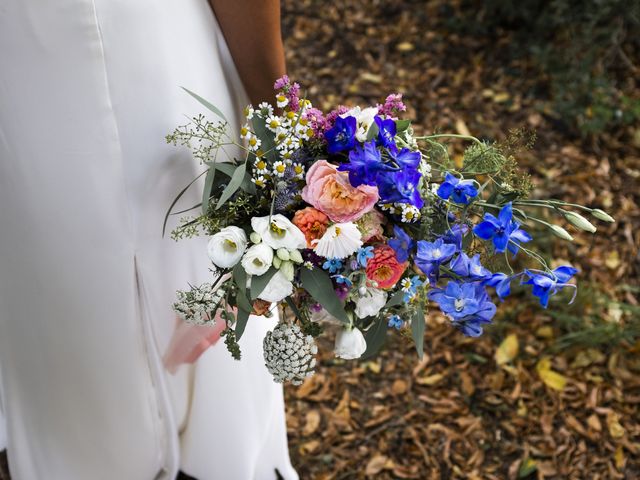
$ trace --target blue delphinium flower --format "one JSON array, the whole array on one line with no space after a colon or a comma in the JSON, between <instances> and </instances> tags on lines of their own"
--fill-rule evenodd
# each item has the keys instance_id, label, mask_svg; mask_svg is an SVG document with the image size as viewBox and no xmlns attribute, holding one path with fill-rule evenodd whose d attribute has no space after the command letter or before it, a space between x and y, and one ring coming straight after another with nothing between
<instances>
[{"instance_id":1,"label":"blue delphinium flower","mask_svg":"<svg viewBox=\"0 0 640 480\"><path fill-rule=\"evenodd\" d=\"M397 164L400 169L408 168L412 169L416 169L420 163L421 157L421 153L418 151L413 151L407 148L403 148L398 152L389 149L389 155L393 161Z\"/></svg>"},{"instance_id":2,"label":"blue delphinium flower","mask_svg":"<svg viewBox=\"0 0 640 480\"><path fill-rule=\"evenodd\" d=\"M514 278L503 273L495 273L489 278L482 281L483 285L494 287L497 295L502 300L507 297L510 293L510 289L511 281Z\"/></svg>"},{"instance_id":3,"label":"blue delphinium flower","mask_svg":"<svg viewBox=\"0 0 640 480\"><path fill-rule=\"evenodd\" d=\"M340 117L336 118L334 126L324 134L327 141L327 149L330 154L334 154L342 151L349 150L354 147L356 143L356 139L355 135L357 130L357 123L356 118L352 116L349 116L344 118Z\"/></svg>"},{"instance_id":4,"label":"blue delphinium flower","mask_svg":"<svg viewBox=\"0 0 640 480\"><path fill-rule=\"evenodd\" d=\"M380 197L382 203L408 203L418 208L422 207L424 203L418 187L422 175L415 169L406 168L402 170L387 172L383 175L379 175L377 180Z\"/></svg>"},{"instance_id":5,"label":"blue delphinium flower","mask_svg":"<svg viewBox=\"0 0 640 480\"><path fill-rule=\"evenodd\" d=\"M430 242L422 240L417 242L417 251L415 259L415 262L422 272L429 276L433 274L437 277L440 264L449 260L456 253L456 246L451 244L445 244L441 238L439 238L434 242Z\"/></svg>"},{"instance_id":6,"label":"blue delphinium flower","mask_svg":"<svg viewBox=\"0 0 640 480\"><path fill-rule=\"evenodd\" d=\"M367 247L362 247L357 250L356 256L358 263L364 268L366 268L369 259L374 257L374 246L365 246Z\"/></svg>"},{"instance_id":7,"label":"blue delphinium flower","mask_svg":"<svg viewBox=\"0 0 640 480\"><path fill-rule=\"evenodd\" d=\"M475 197L478 195L478 191L473 181L471 180L462 180L450 173L446 173L444 182L440 186L437 191L437 195L444 200L451 198L456 203L466 205L470 202L470 199Z\"/></svg>"},{"instance_id":8,"label":"blue delphinium flower","mask_svg":"<svg viewBox=\"0 0 640 480\"><path fill-rule=\"evenodd\" d=\"M397 130L396 125L394 120L390 119L381 119L377 114L374 118L374 121L378 128L378 133L376 142L378 146L383 146L391 150L395 150L397 149L394 138L396 134Z\"/></svg>"},{"instance_id":9,"label":"blue delphinium flower","mask_svg":"<svg viewBox=\"0 0 640 480\"><path fill-rule=\"evenodd\" d=\"M554 295L565 287L578 288L574 285L567 282L579 271L571 266L562 266L555 269L551 272L541 272L525 270L524 275L528 277L528 281L523 281L522 284L528 284L533 285L532 294L538 298L541 305L545 308L547 308L550 297ZM573 297L569 303L572 303L575 297L575 292Z\"/></svg>"},{"instance_id":10,"label":"blue delphinium flower","mask_svg":"<svg viewBox=\"0 0 640 480\"><path fill-rule=\"evenodd\" d=\"M402 263L408 260L410 252L413 248L415 244L414 240L399 226L394 226L394 231L395 237L388 240L388 244L396 253L397 260Z\"/></svg>"},{"instance_id":11,"label":"blue delphinium flower","mask_svg":"<svg viewBox=\"0 0 640 480\"><path fill-rule=\"evenodd\" d=\"M462 252L455 259L451 261L450 266L451 270L459 276L472 281L481 281L490 279L493 273L481 265L480 260L480 255L476 254L471 259L466 253Z\"/></svg>"},{"instance_id":12,"label":"blue delphinium flower","mask_svg":"<svg viewBox=\"0 0 640 480\"><path fill-rule=\"evenodd\" d=\"M333 259L328 259L324 262L323 267L323 269L328 270L331 274L335 273L342 268L343 264L341 260L337 258L331 258Z\"/></svg>"},{"instance_id":13,"label":"blue delphinium flower","mask_svg":"<svg viewBox=\"0 0 640 480\"><path fill-rule=\"evenodd\" d=\"M437 302L442 312L450 317L454 326L462 331L465 335L475 337L481 335L483 331L482 324L490 323L496 311L496 307L491 301L484 287L478 283L460 283L456 281L449 281L444 289L438 288L431 290L428 295L429 299Z\"/></svg>"},{"instance_id":14,"label":"blue delphinium flower","mask_svg":"<svg viewBox=\"0 0 640 480\"><path fill-rule=\"evenodd\" d=\"M388 323L388 327L390 328L394 328L398 330L401 329L404 324L404 321L397 315L393 315L389 318Z\"/></svg>"},{"instance_id":15,"label":"blue delphinium flower","mask_svg":"<svg viewBox=\"0 0 640 480\"><path fill-rule=\"evenodd\" d=\"M390 170L392 167L383 162L380 151L375 145L375 141L370 141L361 146L357 145L354 149L349 152L349 162L338 165L338 171L347 171L349 174L349 180L352 186L357 187L363 184L370 185L377 185L377 178L380 171Z\"/></svg>"},{"instance_id":16,"label":"blue delphinium flower","mask_svg":"<svg viewBox=\"0 0 640 480\"><path fill-rule=\"evenodd\" d=\"M441 237L444 243L456 245L457 251L462 251L462 242L463 238L468 232L468 226L464 224L455 224Z\"/></svg>"},{"instance_id":17,"label":"blue delphinium flower","mask_svg":"<svg viewBox=\"0 0 640 480\"><path fill-rule=\"evenodd\" d=\"M345 287L351 288L353 284L351 280L347 277L343 275L335 275L331 277L334 278L337 284L347 286Z\"/></svg>"},{"instance_id":18,"label":"blue delphinium flower","mask_svg":"<svg viewBox=\"0 0 640 480\"><path fill-rule=\"evenodd\" d=\"M496 252L502 253L507 249L512 253L517 254L519 243L525 243L531 241L532 237L526 232L518 227L521 225L513 219L511 201L501 209L497 218L493 215L489 213L485 213L484 220L473 228L474 234L484 240L492 239Z\"/></svg>"}]
</instances>

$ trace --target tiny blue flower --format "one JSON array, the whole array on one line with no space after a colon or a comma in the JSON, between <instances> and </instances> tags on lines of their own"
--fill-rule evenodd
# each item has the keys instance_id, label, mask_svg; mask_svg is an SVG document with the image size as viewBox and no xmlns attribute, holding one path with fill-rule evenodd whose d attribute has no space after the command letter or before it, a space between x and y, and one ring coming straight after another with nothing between
<instances>
[{"instance_id":1,"label":"tiny blue flower","mask_svg":"<svg viewBox=\"0 0 640 480\"><path fill-rule=\"evenodd\" d=\"M328 270L331 274L335 273L342 268L343 265L341 260L337 258L332 258L334 259L328 259L324 262L323 267L323 269Z\"/></svg>"},{"instance_id":2,"label":"tiny blue flower","mask_svg":"<svg viewBox=\"0 0 640 480\"><path fill-rule=\"evenodd\" d=\"M374 257L374 246L365 246L367 247L362 247L358 249L357 254L357 260L360 265L364 268L366 268L369 259Z\"/></svg>"},{"instance_id":3,"label":"tiny blue flower","mask_svg":"<svg viewBox=\"0 0 640 480\"><path fill-rule=\"evenodd\" d=\"M355 136L357 128L357 123L356 118L352 116L349 116L345 118L337 117L334 126L324 134L327 141L327 149L330 154L334 154L346 150L350 150L355 146L356 142Z\"/></svg>"},{"instance_id":4,"label":"tiny blue flower","mask_svg":"<svg viewBox=\"0 0 640 480\"><path fill-rule=\"evenodd\" d=\"M445 180L438 189L437 194L439 197L445 200L451 198L456 203L466 205L470 203L470 199L478 195L478 191L472 180L462 180L450 173L446 173Z\"/></svg>"},{"instance_id":5,"label":"tiny blue flower","mask_svg":"<svg viewBox=\"0 0 640 480\"><path fill-rule=\"evenodd\" d=\"M404 324L404 322L399 315L393 315L389 318L388 323L388 328L394 328L398 330L401 329Z\"/></svg>"},{"instance_id":6,"label":"tiny blue flower","mask_svg":"<svg viewBox=\"0 0 640 480\"><path fill-rule=\"evenodd\" d=\"M334 278L337 284L341 284L347 286L345 287L351 288L352 286L352 281L347 277L343 275L335 275L331 278Z\"/></svg>"}]
</instances>

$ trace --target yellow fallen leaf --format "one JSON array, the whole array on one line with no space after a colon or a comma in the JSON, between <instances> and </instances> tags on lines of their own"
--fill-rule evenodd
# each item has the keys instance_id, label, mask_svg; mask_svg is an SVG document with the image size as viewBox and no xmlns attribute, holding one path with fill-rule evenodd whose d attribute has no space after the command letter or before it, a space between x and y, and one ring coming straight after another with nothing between
<instances>
[{"instance_id":1,"label":"yellow fallen leaf","mask_svg":"<svg viewBox=\"0 0 640 480\"><path fill-rule=\"evenodd\" d=\"M501 93L496 93L493 98L494 102L499 103L503 103L509 100L510 99L510 95L508 93L504 92L499 92Z\"/></svg>"},{"instance_id":2,"label":"yellow fallen leaf","mask_svg":"<svg viewBox=\"0 0 640 480\"><path fill-rule=\"evenodd\" d=\"M544 357L537 363L536 368L538 374L543 382L549 387L556 390L561 391L565 388L567 381L566 377L552 370L551 369L551 359L548 357Z\"/></svg>"},{"instance_id":3,"label":"yellow fallen leaf","mask_svg":"<svg viewBox=\"0 0 640 480\"><path fill-rule=\"evenodd\" d=\"M466 124L463 119L459 118L458 117L455 121L455 128L458 134L466 136L470 136L470 132Z\"/></svg>"},{"instance_id":4,"label":"yellow fallen leaf","mask_svg":"<svg viewBox=\"0 0 640 480\"><path fill-rule=\"evenodd\" d=\"M495 360L498 365L503 365L512 361L518 354L519 348L519 344L517 336L514 334L510 334L505 338L499 346L495 353Z\"/></svg>"},{"instance_id":5,"label":"yellow fallen leaf","mask_svg":"<svg viewBox=\"0 0 640 480\"><path fill-rule=\"evenodd\" d=\"M544 326L537 329L536 333L537 337L550 339L554 337L554 332L552 327L550 326Z\"/></svg>"},{"instance_id":6,"label":"yellow fallen leaf","mask_svg":"<svg viewBox=\"0 0 640 480\"><path fill-rule=\"evenodd\" d=\"M620 263L621 263L619 254L616 250L612 250L607 256L605 260L605 264L609 269L613 270L619 267Z\"/></svg>"},{"instance_id":7,"label":"yellow fallen leaf","mask_svg":"<svg viewBox=\"0 0 640 480\"><path fill-rule=\"evenodd\" d=\"M409 42L400 42L396 47L397 50L401 52L407 52L411 51L415 48L413 44Z\"/></svg>"},{"instance_id":8,"label":"yellow fallen leaf","mask_svg":"<svg viewBox=\"0 0 640 480\"><path fill-rule=\"evenodd\" d=\"M318 410L312 410L306 413L306 422L304 427L302 431L303 435L307 436L310 435L316 431L320 424L321 418L320 414Z\"/></svg>"},{"instance_id":9,"label":"yellow fallen leaf","mask_svg":"<svg viewBox=\"0 0 640 480\"><path fill-rule=\"evenodd\" d=\"M617 439L621 438L625 435L625 431L624 427L620 423L618 414L612 411L607 414L607 418L606 420L608 429L610 434L612 438Z\"/></svg>"},{"instance_id":10,"label":"yellow fallen leaf","mask_svg":"<svg viewBox=\"0 0 640 480\"><path fill-rule=\"evenodd\" d=\"M622 470L624 468L625 462L626 461L622 445L619 445L616 450L614 456L615 463L616 467L618 470Z\"/></svg>"},{"instance_id":11,"label":"yellow fallen leaf","mask_svg":"<svg viewBox=\"0 0 640 480\"><path fill-rule=\"evenodd\" d=\"M366 466L365 471L365 475L370 476L376 475L382 471L385 467L387 463L388 458L383 455L376 455L370 459Z\"/></svg>"},{"instance_id":12,"label":"yellow fallen leaf","mask_svg":"<svg viewBox=\"0 0 640 480\"><path fill-rule=\"evenodd\" d=\"M434 374L432 375L418 378L416 381L419 385L434 385L440 382L444 377L442 374Z\"/></svg>"}]
</instances>

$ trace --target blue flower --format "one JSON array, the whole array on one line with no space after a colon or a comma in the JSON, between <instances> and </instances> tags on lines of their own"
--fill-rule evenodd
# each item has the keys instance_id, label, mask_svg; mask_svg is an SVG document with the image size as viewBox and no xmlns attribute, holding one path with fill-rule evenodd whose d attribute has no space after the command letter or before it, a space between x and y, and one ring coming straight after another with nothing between
<instances>
[{"instance_id":1,"label":"blue flower","mask_svg":"<svg viewBox=\"0 0 640 480\"><path fill-rule=\"evenodd\" d=\"M394 328L398 330L401 329L404 324L404 321L397 315L393 315L389 318L388 323L388 328Z\"/></svg>"},{"instance_id":2,"label":"blue flower","mask_svg":"<svg viewBox=\"0 0 640 480\"><path fill-rule=\"evenodd\" d=\"M415 244L414 240L399 226L394 226L394 231L395 237L388 240L388 244L396 253L397 260L402 263L408 260L410 252L413 248Z\"/></svg>"},{"instance_id":3,"label":"blue flower","mask_svg":"<svg viewBox=\"0 0 640 480\"><path fill-rule=\"evenodd\" d=\"M385 147L391 150L397 150L394 138L396 134L397 130L396 125L394 120L390 119L382 120L377 114L374 118L374 122L375 122L378 128L377 144Z\"/></svg>"},{"instance_id":4,"label":"blue flower","mask_svg":"<svg viewBox=\"0 0 640 480\"><path fill-rule=\"evenodd\" d=\"M478 191L472 180L462 180L458 178L450 173L446 173L445 180L440 186L437 191L437 195L444 200L451 198L456 203L465 205L469 203L471 198L478 196Z\"/></svg>"},{"instance_id":5,"label":"blue flower","mask_svg":"<svg viewBox=\"0 0 640 480\"><path fill-rule=\"evenodd\" d=\"M541 305L545 308L547 308L550 297L554 295L565 287L577 289L575 285L567 283L579 270L569 266L561 266L550 272L537 272L525 270L523 274L530 278L521 284L529 284L533 285L532 294L538 298ZM576 293L570 302L572 303Z\"/></svg>"},{"instance_id":6,"label":"blue flower","mask_svg":"<svg viewBox=\"0 0 640 480\"><path fill-rule=\"evenodd\" d=\"M451 280L444 289L434 289L429 292L428 298L438 303L441 311L450 317L454 326L462 331L465 335L475 337L481 335L483 331L482 324L490 323L496 311L496 307L491 301L484 287L478 283L461 283Z\"/></svg>"},{"instance_id":7,"label":"blue flower","mask_svg":"<svg viewBox=\"0 0 640 480\"><path fill-rule=\"evenodd\" d=\"M347 171L349 174L349 180L352 186L357 187L363 184L370 185L376 185L378 173L384 170L388 170L392 168L383 162L380 152L376 146L374 141L370 141L361 146L356 146L353 150L349 152L349 162L338 166L338 171Z\"/></svg>"},{"instance_id":8,"label":"blue flower","mask_svg":"<svg viewBox=\"0 0 640 480\"><path fill-rule=\"evenodd\" d=\"M334 154L345 150L349 150L355 146L356 142L356 137L357 123L356 118L352 116L345 117L347 118L337 117L334 126L324 134L327 141L327 149L330 154Z\"/></svg>"},{"instance_id":9,"label":"blue flower","mask_svg":"<svg viewBox=\"0 0 640 480\"><path fill-rule=\"evenodd\" d=\"M328 270L331 274L335 273L342 268L343 265L341 260L337 258L331 258L333 259L328 259L324 262L323 267L323 269Z\"/></svg>"},{"instance_id":10,"label":"blue flower","mask_svg":"<svg viewBox=\"0 0 640 480\"><path fill-rule=\"evenodd\" d=\"M382 203L408 203L420 209L423 205L423 201L418 187L421 177L421 175L416 169L406 168L401 170L387 172L378 176L378 187L381 200Z\"/></svg>"},{"instance_id":11,"label":"blue flower","mask_svg":"<svg viewBox=\"0 0 640 480\"><path fill-rule=\"evenodd\" d=\"M334 278L337 284L344 285L349 288L351 288L353 284L351 280L347 277L343 275L335 275L331 277Z\"/></svg>"},{"instance_id":12,"label":"blue flower","mask_svg":"<svg viewBox=\"0 0 640 480\"><path fill-rule=\"evenodd\" d=\"M507 249L512 253L516 254L519 247L519 243L525 243L531 241L532 237L526 232L519 228L520 224L512 219L512 204L510 202L501 209L497 218L493 215L489 213L485 213L484 220L473 228L474 234L484 240L492 239L496 252L502 253Z\"/></svg>"},{"instance_id":13,"label":"blue flower","mask_svg":"<svg viewBox=\"0 0 640 480\"><path fill-rule=\"evenodd\" d=\"M503 273L495 273L489 278L484 280L482 283L487 286L495 287L496 293L501 301L505 298L511 293L510 288L511 280L514 278Z\"/></svg>"},{"instance_id":14,"label":"blue flower","mask_svg":"<svg viewBox=\"0 0 640 480\"><path fill-rule=\"evenodd\" d=\"M358 263L364 268L366 268L369 259L374 257L374 246L367 246L359 248L356 255Z\"/></svg>"},{"instance_id":15,"label":"blue flower","mask_svg":"<svg viewBox=\"0 0 640 480\"><path fill-rule=\"evenodd\" d=\"M450 269L459 276L472 281L485 280L492 278L492 272L482 266L480 262L480 255L476 254L470 259L466 253L461 252L460 255L450 262Z\"/></svg>"},{"instance_id":16,"label":"blue flower","mask_svg":"<svg viewBox=\"0 0 640 480\"><path fill-rule=\"evenodd\" d=\"M441 237L444 243L451 244L455 245L458 251L462 251L462 241L463 237L467 234L468 230L467 225L463 224L455 224Z\"/></svg>"},{"instance_id":17,"label":"blue flower","mask_svg":"<svg viewBox=\"0 0 640 480\"><path fill-rule=\"evenodd\" d=\"M437 277L440 264L450 259L456 253L456 246L451 244L445 244L441 238L434 242L430 242L422 240L417 242L417 250L415 262L422 272L429 276L433 274Z\"/></svg>"},{"instance_id":18,"label":"blue flower","mask_svg":"<svg viewBox=\"0 0 640 480\"><path fill-rule=\"evenodd\" d=\"M404 168L416 169L420 163L421 157L421 153L418 151L412 151L407 148L403 148L398 152L389 149L389 154L392 160L396 162L401 170Z\"/></svg>"}]
</instances>

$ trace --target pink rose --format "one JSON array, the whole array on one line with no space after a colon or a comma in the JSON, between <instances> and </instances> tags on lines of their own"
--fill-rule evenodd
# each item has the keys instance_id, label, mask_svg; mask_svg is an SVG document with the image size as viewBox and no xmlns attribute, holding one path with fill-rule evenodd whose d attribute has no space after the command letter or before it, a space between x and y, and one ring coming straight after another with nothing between
<instances>
[{"instance_id":1,"label":"pink rose","mask_svg":"<svg viewBox=\"0 0 640 480\"><path fill-rule=\"evenodd\" d=\"M306 185L302 191L302 199L325 214L334 222L350 222L358 220L364 214L372 210L379 197L377 187L364 185L355 188L350 184L347 172L338 172L337 167L324 160L318 160L309 169L306 176Z\"/></svg>"}]
</instances>

